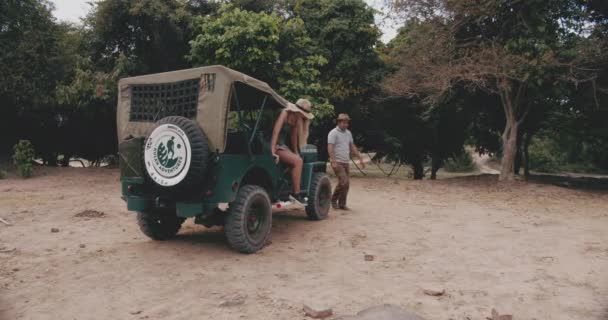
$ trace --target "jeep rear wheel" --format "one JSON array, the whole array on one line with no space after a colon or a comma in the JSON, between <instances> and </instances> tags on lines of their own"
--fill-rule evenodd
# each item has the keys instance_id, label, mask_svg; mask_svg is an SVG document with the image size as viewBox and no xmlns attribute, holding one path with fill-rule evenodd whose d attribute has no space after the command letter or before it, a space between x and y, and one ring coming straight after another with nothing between
<instances>
[{"instance_id":1,"label":"jeep rear wheel","mask_svg":"<svg viewBox=\"0 0 608 320\"><path fill-rule=\"evenodd\" d=\"M203 180L207 165L209 154L208 138L195 122L187 118L176 116L171 116L164 118L157 122L155 127L146 140L144 147L144 163L149 178L161 187L178 189L198 183Z\"/></svg>"},{"instance_id":2,"label":"jeep rear wheel","mask_svg":"<svg viewBox=\"0 0 608 320\"><path fill-rule=\"evenodd\" d=\"M332 191L331 182L327 174L322 172L314 173L308 197L308 202L306 208L307 216L312 220L322 220L327 218L330 208Z\"/></svg>"},{"instance_id":3,"label":"jeep rear wheel","mask_svg":"<svg viewBox=\"0 0 608 320\"><path fill-rule=\"evenodd\" d=\"M179 217L173 212L170 210L153 210L155 211L139 212L137 214L137 221L141 231L150 238L156 240L166 240L175 236L178 232L182 224L185 220L185 218Z\"/></svg>"},{"instance_id":4,"label":"jeep rear wheel","mask_svg":"<svg viewBox=\"0 0 608 320\"><path fill-rule=\"evenodd\" d=\"M235 201L230 204L227 218L226 216L225 232L228 242L232 248L242 253L253 253L263 248L269 237L272 224L272 209L270 200L266 191L262 187L251 185L246 185L241 188L237 194Z\"/></svg>"}]
</instances>

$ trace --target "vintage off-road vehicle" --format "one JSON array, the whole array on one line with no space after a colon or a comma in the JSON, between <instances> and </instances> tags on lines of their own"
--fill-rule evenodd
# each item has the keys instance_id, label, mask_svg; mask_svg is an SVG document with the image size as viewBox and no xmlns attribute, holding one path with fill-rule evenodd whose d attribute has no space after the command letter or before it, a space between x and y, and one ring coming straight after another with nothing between
<instances>
[{"instance_id":1,"label":"vintage off-road vehicle","mask_svg":"<svg viewBox=\"0 0 608 320\"><path fill-rule=\"evenodd\" d=\"M223 225L229 244L239 252L251 253L261 249L267 242L272 224L272 208L288 198L292 188L289 168L276 164L271 153L270 140L275 119L288 102L263 82L223 66L210 66L198 68L122 79L119 83L119 94L117 116L122 193L129 211L137 211L137 221L143 233L154 240L164 240L173 237L187 218L194 218L195 223L210 226ZM302 190L307 193L306 213L311 220L321 220L327 217L330 207L331 183L326 174L326 163L318 160L316 146L308 145L300 153L303 159Z\"/></svg>"}]
</instances>

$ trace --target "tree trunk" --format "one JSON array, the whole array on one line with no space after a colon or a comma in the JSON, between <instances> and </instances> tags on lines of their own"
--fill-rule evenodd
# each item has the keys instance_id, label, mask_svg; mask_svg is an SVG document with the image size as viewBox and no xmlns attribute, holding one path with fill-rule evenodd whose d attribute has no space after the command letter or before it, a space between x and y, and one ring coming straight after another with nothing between
<instances>
[{"instance_id":1,"label":"tree trunk","mask_svg":"<svg viewBox=\"0 0 608 320\"><path fill-rule=\"evenodd\" d=\"M418 162L412 163L412 164L414 180L422 180L424 176L424 169L423 165L421 161L416 161Z\"/></svg>"},{"instance_id":2,"label":"tree trunk","mask_svg":"<svg viewBox=\"0 0 608 320\"><path fill-rule=\"evenodd\" d=\"M499 177L499 181L511 181L515 180L515 163L518 151L518 132L519 126L524 120L527 114L528 110L525 105L520 105L520 101L522 96L525 91L527 84L527 79L517 85L517 89L515 93L512 92L512 84L508 79L504 78L497 81L501 101L505 115L506 122L504 131L502 135L502 155L501 168Z\"/></svg>"},{"instance_id":3,"label":"tree trunk","mask_svg":"<svg viewBox=\"0 0 608 320\"><path fill-rule=\"evenodd\" d=\"M442 162L439 158L439 156L433 156L432 159L431 178L429 179L434 180L436 180L436 175L441 166L441 162Z\"/></svg>"},{"instance_id":4,"label":"tree trunk","mask_svg":"<svg viewBox=\"0 0 608 320\"><path fill-rule=\"evenodd\" d=\"M522 135L520 134L517 139L516 154L515 160L514 163L514 173L515 175L519 175L522 163L522 152L523 154L522 147Z\"/></svg>"},{"instance_id":5,"label":"tree trunk","mask_svg":"<svg viewBox=\"0 0 608 320\"><path fill-rule=\"evenodd\" d=\"M524 174L525 178L530 176L529 165L529 159L530 161L529 154L529 147L531 139L531 135L532 134L528 133L524 136L523 146Z\"/></svg>"},{"instance_id":6,"label":"tree trunk","mask_svg":"<svg viewBox=\"0 0 608 320\"><path fill-rule=\"evenodd\" d=\"M71 154L64 154L64 157L61 162L61 167L69 167L70 163Z\"/></svg>"},{"instance_id":7,"label":"tree trunk","mask_svg":"<svg viewBox=\"0 0 608 320\"><path fill-rule=\"evenodd\" d=\"M515 179L514 170L515 166L515 160L517 153L517 137L518 125L517 121L507 119L507 124L502 136L502 141L503 151L501 165L501 169L499 179L501 181L511 181Z\"/></svg>"},{"instance_id":8,"label":"tree trunk","mask_svg":"<svg viewBox=\"0 0 608 320\"><path fill-rule=\"evenodd\" d=\"M49 166L55 167L58 165L57 158L57 154L51 152L44 155L43 156L43 164Z\"/></svg>"}]
</instances>

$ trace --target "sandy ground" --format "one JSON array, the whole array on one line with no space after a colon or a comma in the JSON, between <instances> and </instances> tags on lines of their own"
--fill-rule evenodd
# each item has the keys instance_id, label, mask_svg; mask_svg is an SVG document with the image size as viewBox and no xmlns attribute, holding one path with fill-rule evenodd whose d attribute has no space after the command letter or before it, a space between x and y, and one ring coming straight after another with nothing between
<instances>
[{"instance_id":1,"label":"sandy ground","mask_svg":"<svg viewBox=\"0 0 608 320\"><path fill-rule=\"evenodd\" d=\"M554 186L519 182L509 186L497 185L493 175L432 181L418 181L369 178L353 178L349 212L334 211L327 221L311 222L299 211L277 213L274 217L272 243L258 254L242 255L229 250L220 228L207 229L187 222L175 240L154 243L139 232L133 213L128 213L119 197L118 171L108 169L69 169L45 169L30 180L11 178L0 181L0 216L13 224L8 226L0 222L0 319L304 319L303 304L332 306L335 316L353 314L366 307L387 303L399 305L428 319L487 319L493 307L518 319L608 319L608 193L567 189ZM438 297L425 295L423 289L446 290L445 295ZM98 216L93 212L78 216L87 209L104 213ZM366 261L364 255L373 255L374 261Z\"/></svg>"}]
</instances>

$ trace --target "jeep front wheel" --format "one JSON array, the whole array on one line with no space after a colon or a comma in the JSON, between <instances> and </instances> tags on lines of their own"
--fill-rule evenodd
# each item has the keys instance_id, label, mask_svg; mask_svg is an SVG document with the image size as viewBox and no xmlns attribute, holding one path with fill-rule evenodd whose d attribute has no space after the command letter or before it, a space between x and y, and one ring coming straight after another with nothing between
<instances>
[{"instance_id":1,"label":"jeep front wheel","mask_svg":"<svg viewBox=\"0 0 608 320\"><path fill-rule=\"evenodd\" d=\"M241 188L237 194L235 201L230 203L225 225L225 233L230 246L234 249L242 253L253 253L263 248L269 237L272 224L272 211L271 202L267 193L264 189L258 186L250 185L246 185Z\"/></svg>"},{"instance_id":2,"label":"jeep front wheel","mask_svg":"<svg viewBox=\"0 0 608 320\"><path fill-rule=\"evenodd\" d=\"M322 220L327 218L330 208L332 191L331 182L327 174L322 172L314 173L308 197L308 202L306 208L307 216L312 220Z\"/></svg>"},{"instance_id":3,"label":"jeep front wheel","mask_svg":"<svg viewBox=\"0 0 608 320\"><path fill-rule=\"evenodd\" d=\"M178 232L182 224L185 220L185 218L179 217L176 214L170 210L152 210L154 211L140 212L137 213L137 221L141 231L150 238L154 240L166 240L175 236Z\"/></svg>"}]
</instances>

